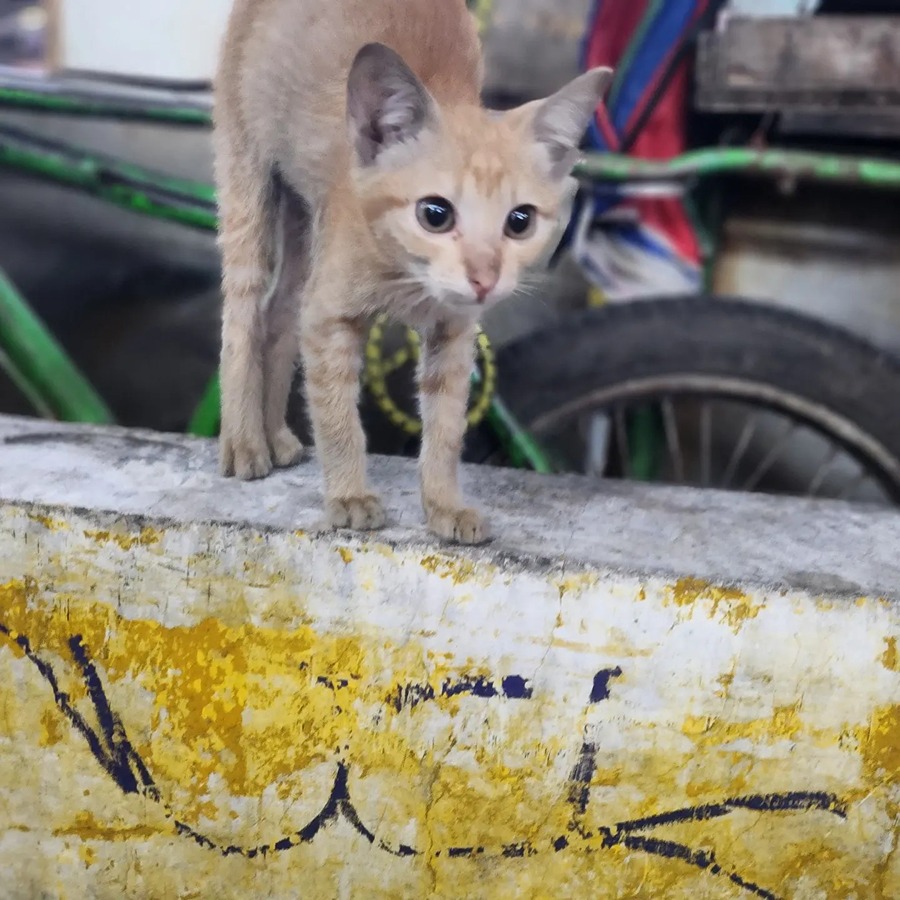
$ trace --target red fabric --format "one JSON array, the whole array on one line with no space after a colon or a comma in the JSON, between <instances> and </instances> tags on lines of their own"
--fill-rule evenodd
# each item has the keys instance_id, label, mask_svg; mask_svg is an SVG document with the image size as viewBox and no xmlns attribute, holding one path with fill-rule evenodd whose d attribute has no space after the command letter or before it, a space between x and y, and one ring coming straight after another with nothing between
<instances>
[{"instance_id":1,"label":"red fabric","mask_svg":"<svg viewBox=\"0 0 900 900\"><path fill-rule=\"evenodd\" d=\"M629 152L633 156L646 159L669 159L687 150L686 115L690 86L689 62L687 58L677 68L666 89ZM594 22L586 47L586 67L607 66L615 69L646 12L649 0L604 0ZM672 199L633 200L644 224L665 235L685 260L700 264L700 250L696 236L681 201ZM639 115L643 104L639 104L632 117L632 121ZM659 70L664 70L669 61L660 59ZM647 91L645 102L649 101L655 85ZM600 108L598 115L607 116L606 109Z\"/></svg>"},{"instance_id":2,"label":"red fabric","mask_svg":"<svg viewBox=\"0 0 900 900\"><path fill-rule=\"evenodd\" d=\"M592 24L592 31L588 37L586 54L587 68L591 68L604 65L614 67L625 51L632 35L636 30L645 15L649 0L603 0Z\"/></svg>"}]
</instances>

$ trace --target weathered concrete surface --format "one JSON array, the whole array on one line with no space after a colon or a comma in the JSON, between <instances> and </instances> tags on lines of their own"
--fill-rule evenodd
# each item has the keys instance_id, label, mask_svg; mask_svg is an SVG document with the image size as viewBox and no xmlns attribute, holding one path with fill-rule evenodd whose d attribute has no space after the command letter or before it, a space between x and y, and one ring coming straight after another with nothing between
<instances>
[{"instance_id":1,"label":"weathered concrete surface","mask_svg":"<svg viewBox=\"0 0 900 900\"><path fill-rule=\"evenodd\" d=\"M523 477L491 471L467 473L473 493L495 508L496 543L472 554L436 545L421 531L413 468L399 461L374 460L374 478L385 487L394 527L376 536L316 535L319 482L312 465L248 486L216 477L213 446L166 436L80 430L0 419L0 893L4 898L377 897L893 898L900 895L897 843L900 802L900 519L894 513L841 506Z\"/></svg>"}]
</instances>

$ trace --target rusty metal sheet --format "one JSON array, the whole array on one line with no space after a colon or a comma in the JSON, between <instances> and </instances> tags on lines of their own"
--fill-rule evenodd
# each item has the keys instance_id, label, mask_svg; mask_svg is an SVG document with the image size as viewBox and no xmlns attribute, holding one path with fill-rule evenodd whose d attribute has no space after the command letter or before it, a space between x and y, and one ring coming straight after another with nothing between
<instances>
[{"instance_id":1,"label":"rusty metal sheet","mask_svg":"<svg viewBox=\"0 0 900 900\"><path fill-rule=\"evenodd\" d=\"M697 73L697 106L708 111L752 111L783 110L820 112L832 110L887 113L900 109L900 17L837 16L824 18L729 18L720 32L703 35L700 42Z\"/></svg>"}]
</instances>

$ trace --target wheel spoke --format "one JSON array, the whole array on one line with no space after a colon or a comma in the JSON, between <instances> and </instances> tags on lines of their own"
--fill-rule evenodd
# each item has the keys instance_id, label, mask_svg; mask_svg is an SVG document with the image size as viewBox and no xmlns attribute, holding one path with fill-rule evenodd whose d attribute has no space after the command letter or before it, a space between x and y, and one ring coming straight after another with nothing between
<instances>
[{"instance_id":1,"label":"wheel spoke","mask_svg":"<svg viewBox=\"0 0 900 900\"><path fill-rule=\"evenodd\" d=\"M710 401L704 399L701 403L700 418L701 487L709 487L711 480L712 458L712 413Z\"/></svg>"},{"instance_id":2,"label":"wheel spoke","mask_svg":"<svg viewBox=\"0 0 900 900\"><path fill-rule=\"evenodd\" d=\"M833 468L835 461L837 460L839 451L837 446L833 445L829 453L820 465L810 481L804 494L809 497L815 497L823 485L829 473Z\"/></svg>"},{"instance_id":3,"label":"wheel spoke","mask_svg":"<svg viewBox=\"0 0 900 900\"><path fill-rule=\"evenodd\" d=\"M741 386L660 381L651 385L631 385L586 396L580 408L573 403L559 411L554 430L566 459L560 470L579 471L596 478L608 476L631 480L668 480L673 483L750 492L763 491L842 500L875 499L875 487L881 502L891 502L893 484L877 472L865 453L846 448L849 438L813 416L815 410L780 400L777 395L741 396ZM537 426L541 432L547 432L548 415ZM853 462L859 469L847 469L845 462ZM807 446L806 438L817 438Z\"/></svg>"},{"instance_id":4,"label":"wheel spoke","mask_svg":"<svg viewBox=\"0 0 900 900\"><path fill-rule=\"evenodd\" d=\"M676 480L680 483L684 483L686 479L684 460L680 444L675 411L671 398L666 397L661 400L661 405L667 449L674 466Z\"/></svg>"},{"instance_id":5,"label":"wheel spoke","mask_svg":"<svg viewBox=\"0 0 900 900\"><path fill-rule=\"evenodd\" d=\"M792 421L788 421L785 429L751 475L744 483L741 490L745 492L752 492L760 481L772 467L793 438L794 433L798 430L798 426Z\"/></svg>"},{"instance_id":6,"label":"wheel spoke","mask_svg":"<svg viewBox=\"0 0 900 900\"><path fill-rule=\"evenodd\" d=\"M724 489L729 488L732 480L737 473L740 463L756 432L759 414L755 412L747 418L725 469L720 486Z\"/></svg>"},{"instance_id":7,"label":"wheel spoke","mask_svg":"<svg viewBox=\"0 0 900 900\"><path fill-rule=\"evenodd\" d=\"M608 416L601 413L592 413L588 420L584 469L585 474L599 478L605 474L608 463L610 444L610 425Z\"/></svg>"},{"instance_id":8,"label":"wheel spoke","mask_svg":"<svg viewBox=\"0 0 900 900\"><path fill-rule=\"evenodd\" d=\"M618 454L619 455L623 476L627 479L632 478L631 455L631 450L629 442L624 408L620 405L615 407L613 416Z\"/></svg>"},{"instance_id":9,"label":"wheel spoke","mask_svg":"<svg viewBox=\"0 0 900 900\"><path fill-rule=\"evenodd\" d=\"M846 483L836 495L835 499L842 500L849 500L862 484L869 480L869 475L864 469L860 469L860 472Z\"/></svg>"}]
</instances>

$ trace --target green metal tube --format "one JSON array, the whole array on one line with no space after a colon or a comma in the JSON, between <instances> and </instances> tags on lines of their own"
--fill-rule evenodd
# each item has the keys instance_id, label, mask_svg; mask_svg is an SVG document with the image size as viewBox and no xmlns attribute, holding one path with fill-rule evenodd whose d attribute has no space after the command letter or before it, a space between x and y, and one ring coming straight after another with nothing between
<instances>
[{"instance_id":1,"label":"green metal tube","mask_svg":"<svg viewBox=\"0 0 900 900\"><path fill-rule=\"evenodd\" d=\"M0 107L17 108L29 111L82 117L116 119L171 125L203 127L209 127L211 123L210 111L199 106L142 102L126 98L95 96L84 96L58 91L31 89L17 85L0 85Z\"/></svg>"},{"instance_id":2,"label":"green metal tube","mask_svg":"<svg viewBox=\"0 0 900 900\"><path fill-rule=\"evenodd\" d=\"M543 474L551 474L556 471L550 460L541 447L528 432L521 427L500 397L494 395L487 414L487 421L501 440L515 467L526 467Z\"/></svg>"},{"instance_id":3,"label":"green metal tube","mask_svg":"<svg viewBox=\"0 0 900 900\"><path fill-rule=\"evenodd\" d=\"M630 451L630 470L635 480L648 482L656 479L659 466L659 451L664 442L663 428L655 406L643 405L633 410L628 425L628 439Z\"/></svg>"},{"instance_id":4,"label":"green metal tube","mask_svg":"<svg viewBox=\"0 0 900 900\"><path fill-rule=\"evenodd\" d=\"M212 185L172 177L62 144L45 141L28 133L0 127L0 166L13 169L82 191L138 213L213 232L217 226L215 191Z\"/></svg>"},{"instance_id":5,"label":"green metal tube","mask_svg":"<svg viewBox=\"0 0 900 900\"><path fill-rule=\"evenodd\" d=\"M210 381L196 409L188 427L188 433L200 437L215 437L218 433L220 425L220 383L217 371Z\"/></svg>"},{"instance_id":6,"label":"green metal tube","mask_svg":"<svg viewBox=\"0 0 900 900\"><path fill-rule=\"evenodd\" d=\"M81 372L31 309L1 269L0 271L0 364L6 363L10 375L43 414L50 412L57 418L69 421L105 424L114 422L112 413Z\"/></svg>"},{"instance_id":7,"label":"green metal tube","mask_svg":"<svg viewBox=\"0 0 900 900\"><path fill-rule=\"evenodd\" d=\"M54 411L46 399L12 360L4 350L0 347L0 370L4 371L15 386L25 397L41 418L55 418Z\"/></svg>"},{"instance_id":8,"label":"green metal tube","mask_svg":"<svg viewBox=\"0 0 900 900\"><path fill-rule=\"evenodd\" d=\"M900 163L882 159L778 150L756 150L741 148L711 148L690 152L666 161L644 160L622 155L603 153L590 153L575 168L574 174L584 180L613 182L682 180L697 177L730 174L755 175L788 180L811 180L900 190Z\"/></svg>"}]
</instances>

